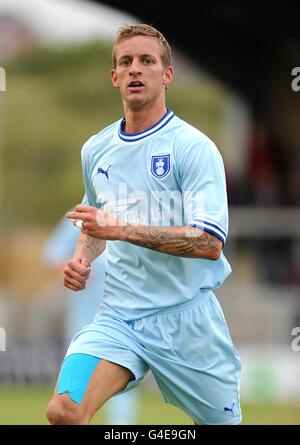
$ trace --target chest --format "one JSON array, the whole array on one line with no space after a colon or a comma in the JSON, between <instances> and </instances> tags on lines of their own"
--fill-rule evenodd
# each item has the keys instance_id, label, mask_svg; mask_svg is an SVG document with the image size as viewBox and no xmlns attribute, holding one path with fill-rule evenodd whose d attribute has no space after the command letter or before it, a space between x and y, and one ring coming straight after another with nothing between
<instances>
[{"instance_id":1,"label":"chest","mask_svg":"<svg viewBox=\"0 0 300 445\"><path fill-rule=\"evenodd\" d=\"M181 219L181 204L182 198L179 178L177 173L176 162L174 154L174 145L172 141L158 138L154 141L135 144L126 144L111 143L106 148L99 151L93 162L91 179L97 202L102 210L122 220L134 223L157 225L174 225L174 207L180 210L176 212Z\"/></svg>"},{"instance_id":2,"label":"chest","mask_svg":"<svg viewBox=\"0 0 300 445\"><path fill-rule=\"evenodd\" d=\"M112 143L104 149L101 149L93 161L91 173L91 182L99 204L104 205L108 202L114 200L121 200L127 198L131 195L147 194L148 199L157 193L173 191L180 191L180 184L177 172L174 156L173 142L169 141L161 140L157 138L154 143L147 142L138 144L125 144Z\"/></svg>"}]
</instances>

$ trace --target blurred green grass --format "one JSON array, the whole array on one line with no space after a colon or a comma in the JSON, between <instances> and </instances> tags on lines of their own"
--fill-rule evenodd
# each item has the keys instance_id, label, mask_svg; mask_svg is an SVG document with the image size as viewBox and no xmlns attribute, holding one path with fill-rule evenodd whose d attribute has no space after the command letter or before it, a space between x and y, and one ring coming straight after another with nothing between
<instances>
[{"instance_id":1,"label":"blurred green grass","mask_svg":"<svg viewBox=\"0 0 300 445\"><path fill-rule=\"evenodd\" d=\"M37 386L0 386L0 425L35 425L48 424L45 414L45 410L52 393L52 388ZM265 404L253 405L243 404L243 425L249 424L256 425L263 424L276 425L300 425L300 401L299 403L273 404L263 403ZM165 404L160 394L156 392L147 391L141 392L141 405L139 413L138 424L151 425L187 425L192 424L191 419L177 408L167 404ZM99 411L93 420L93 424L107 424L107 420L105 416L105 411Z\"/></svg>"}]
</instances>

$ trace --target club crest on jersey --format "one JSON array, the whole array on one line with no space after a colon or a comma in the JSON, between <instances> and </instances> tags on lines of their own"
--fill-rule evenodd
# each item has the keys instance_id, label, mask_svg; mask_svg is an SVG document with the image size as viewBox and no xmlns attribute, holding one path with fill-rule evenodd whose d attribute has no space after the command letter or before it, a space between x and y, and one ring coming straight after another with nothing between
<instances>
[{"instance_id":1,"label":"club crest on jersey","mask_svg":"<svg viewBox=\"0 0 300 445\"><path fill-rule=\"evenodd\" d=\"M153 176L159 179L161 179L167 176L170 171L170 154L165 155L157 156L152 156L151 163L151 172Z\"/></svg>"}]
</instances>

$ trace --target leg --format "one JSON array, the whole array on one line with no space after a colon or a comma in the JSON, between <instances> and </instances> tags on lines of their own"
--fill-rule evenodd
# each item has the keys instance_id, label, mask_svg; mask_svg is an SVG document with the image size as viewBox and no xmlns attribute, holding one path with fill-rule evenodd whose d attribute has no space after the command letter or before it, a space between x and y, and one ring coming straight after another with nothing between
<instances>
[{"instance_id":1,"label":"leg","mask_svg":"<svg viewBox=\"0 0 300 445\"><path fill-rule=\"evenodd\" d=\"M127 368L105 360L100 360L92 373L86 389L81 400L77 402L70 397L69 390L59 395L57 392L58 384L57 384L52 398L47 409L47 416L50 423L58 425L61 424L88 424L97 410L111 397L118 392L125 388L130 380L134 379L132 372ZM82 365L78 362L78 366Z\"/></svg>"}]
</instances>

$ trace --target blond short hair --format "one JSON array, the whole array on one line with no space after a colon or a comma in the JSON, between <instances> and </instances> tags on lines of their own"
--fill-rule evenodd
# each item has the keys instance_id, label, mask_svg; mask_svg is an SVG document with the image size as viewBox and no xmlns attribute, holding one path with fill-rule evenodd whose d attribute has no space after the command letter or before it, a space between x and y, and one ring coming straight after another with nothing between
<instances>
[{"instance_id":1,"label":"blond short hair","mask_svg":"<svg viewBox=\"0 0 300 445\"><path fill-rule=\"evenodd\" d=\"M112 60L113 68L117 67L116 66L116 49L119 43L123 40L136 36L145 36L158 39L160 45L161 51L161 57L164 68L165 68L173 64L172 55L172 51L170 46L163 34L155 28L149 25L145 24L139 24L137 25L125 25L118 31L116 39L113 46L112 53Z\"/></svg>"}]
</instances>

